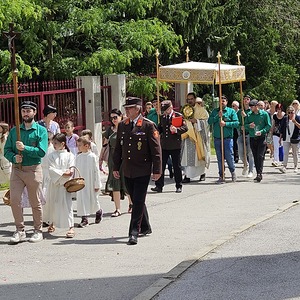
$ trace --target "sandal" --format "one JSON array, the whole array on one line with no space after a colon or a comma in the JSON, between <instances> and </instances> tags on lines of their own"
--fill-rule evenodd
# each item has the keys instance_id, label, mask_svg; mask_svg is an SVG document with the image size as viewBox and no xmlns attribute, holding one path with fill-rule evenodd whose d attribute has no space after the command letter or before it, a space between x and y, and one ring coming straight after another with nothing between
<instances>
[{"instance_id":1,"label":"sandal","mask_svg":"<svg viewBox=\"0 0 300 300\"><path fill-rule=\"evenodd\" d=\"M133 204L129 204L128 213L131 213L132 212Z\"/></svg>"},{"instance_id":2,"label":"sandal","mask_svg":"<svg viewBox=\"0 0 300 300\"><path fill-rule=\"evenodd\" d=\"M70 229L66 234L66 238L73 238L75 235L75 233L73 229Z\"/></svg>"},{"instance_id":3,"label":"sandal","mask_svg":"<svg viewBox=\"0 0 300 300\"><path fill-rule=\"evenodd\" d=\"M49 232L47 233L51 233L55 232L55 226L52 224L54 223L50 224L47 231Z\"/></svg>"},{"instance_id":4,"label":"sandal","mask_svg":"<svg viewBox=\"0 0 300 300\"><path fill-rule=\"evenodd\" d=\"M112 217L116 217L121 216L121 212L117 210L110 216Z\"/></svg>"}]
</instances>

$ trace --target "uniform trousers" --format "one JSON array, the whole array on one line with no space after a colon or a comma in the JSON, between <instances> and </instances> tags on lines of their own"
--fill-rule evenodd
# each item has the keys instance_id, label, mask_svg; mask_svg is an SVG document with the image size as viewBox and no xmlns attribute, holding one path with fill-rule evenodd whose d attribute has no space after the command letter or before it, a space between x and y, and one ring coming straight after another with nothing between
<instances>
[{"instance_id":1,"label":"uniform trousers","mask_svg":"<svg viewBox=\"0 0 300 300\"><path fill-rule=\"evenodd\" d=\"M162 189L164 185L164 173L169 156L171 156L174 172L174 177L176 185L176 188L181 188L182 186L182 178L181 161L181 157L180 159L181 153L181 149L168 150L162 149L162 174L161 176L155 183L157 187Z\"/></svg>"},{"instance_id":2,"label":"uniform trousers","mask_svg":"<svg viewBox=\"0 0 300 300\"><path fill-rule=\"evenodd\" d=\"M13 164L10 182L10 199L13 216L15 220L16 230L21 231L25 228L24 224L23 209L21 205L21 199L23 191L25 186L27 187L29 202L31 206L32 210L33 217L34 229L41 231L42 229L42 223L43 217L42 206L40 198L40 192L43 178L41 165L23 166L20 168Z\"/></svg>"},{"instance_id":3,"label":"uniform trousers","mask_svg":"<svg viewBox=\"0 0 300 300\"><path fill-rule=\"evenodd\" d=\"M265 136L259 136L257 137L250 137L250 146L253 154L255 166L257 174L257 175L261 175L263 171L264 153L265 155L266 147Z\"/></svg>"},{"instance_id":4,"label":"uniform trousers","mask_svg":"<svg viewBox=\"0 0 300 300\"><path fill-rule=\"evenodd\" d=\"M132 178L130 178L125 176L125 182L127 190L131 198L133 204L129 229L129 236L133 235L137 236L140 232L146 232L152 229L149 222L149 218L145 202L147 191L150 179L150 175L145 176Z\"/></svg>"}]
</instances>

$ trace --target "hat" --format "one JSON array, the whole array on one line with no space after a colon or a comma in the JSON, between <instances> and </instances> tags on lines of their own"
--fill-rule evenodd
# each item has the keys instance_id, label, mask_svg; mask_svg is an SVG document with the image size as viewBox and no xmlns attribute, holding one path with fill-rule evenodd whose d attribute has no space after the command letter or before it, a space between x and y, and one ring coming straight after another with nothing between
<instances>
[{"instance_id":1,"label":"hat","mask_svg":"<svg viewBox=\"0 0 300 300\"><path fill-rule=\"evenodd\" d=\"M250 108L251 107L259 105L258 104L258 100L254 99L252 99L249 103Z\"/></svg>"},{"instance_id":2,"label":"hat","mask_svg":"<svg viewBox=\"0 0 300 300\"><path fill-rule=\"evenodd\" d=\"M167 99L163 96L159 96L159 101L162 102ZM157 96L156 98L152 100L152 103L154 103L158 102Z\"/></svg>"},{"instance_id":3,"label":"hat","mask_svg":"<svg viewBox=\"0 0 300 300\"><path fill-rule=\"evenodd\" d=\"M251 96L247 94L248 95L246 95L242 98L249 98L251 101Z\"/></svg>"},{"instance_id":4,"label":"hat","mask_svg":"<svg viewBox=\"0 0 300 300\"><path fill-rule=\"evenodd\" d=\"M127 97L126 100L125 104L123 106L124 108L129 107L133 107L137 105L143 106L142 105L142 100L140 98L134 97Z\"/></svg>"},{"instance_id":5,"label":"hat","mask_svg":"<svg viewBox=\"0 0 300 300\"><path fill-rule=\"evenodd\" d=\"M35 102L29 101L23 101L21 104L21 108L24 109L31 109L36 110L37 108L37 104Z\"/></svg>"},{"instance_id":6,"label":"hat","mask_svg":"<svg viewBox=\"0 0 300 300\"><path fill-rule=\"evenodd\" d=\"M50 105L47 105L43 110L43 115L46 116L51 113L56 113L57 111L57 110L54 106Z\"/></svg>"},{"instance_id":7,"label":"hat","mask_svg":"<svg viewBox=\"0 0 300 300\"><path fill-rule=\"evenodd\" d=\"M228 101L228 99L226 95L222 95L221 99L224 99Z\"/></svg>"},{"instance_id":8,"label":"hat","mask_svg":"<svg viewBox=\"0 0 300 300\"><path fill-rule=\"evenodd\" d=\"M163 100L165 101L161 102L161 109L162 113L168 109L168 108L172 106L172 102L169 100Z\"/></svg>"}]
</instances>

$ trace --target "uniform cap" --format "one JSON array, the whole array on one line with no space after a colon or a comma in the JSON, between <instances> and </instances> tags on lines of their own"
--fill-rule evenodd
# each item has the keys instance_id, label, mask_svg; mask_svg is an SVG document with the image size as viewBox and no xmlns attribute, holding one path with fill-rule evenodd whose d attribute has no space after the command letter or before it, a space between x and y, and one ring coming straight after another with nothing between
<instances>
[{"instance_id":1,"label":"uniform cap","mask_svg":"<svg viewBox=\"0 0 300 300\"><path fill-rule=\"evenodd\" d=\"M142 105L142 100L140 98L134 97L127 97L126 100L125 104L123 106L124 108L129 107L133 107L137 105L143 106Z\"/></svg>"},{"instance_id":2,"label":"uniform cap","mask_svg":"<svg viewBox=\"0 0 300 300\"><path fill-rule=\"evenodd\" d=\"M21 108L24 109L31 109L36 110L37 108L37 104L35 102L29 101L23 101L21 104Z\"/></svg>"},{"instance_id":3,"label":"uniform cap","mask_svg":"<svg viewBox=\"0 0 300 300\"><path fill-rule=\"evenodd\" d=\"M167 110L168 108L172 106L172 102L169 100L163 100L165 101L161 102L161 111L163 112Z\"/></svg>"}]
</instances>

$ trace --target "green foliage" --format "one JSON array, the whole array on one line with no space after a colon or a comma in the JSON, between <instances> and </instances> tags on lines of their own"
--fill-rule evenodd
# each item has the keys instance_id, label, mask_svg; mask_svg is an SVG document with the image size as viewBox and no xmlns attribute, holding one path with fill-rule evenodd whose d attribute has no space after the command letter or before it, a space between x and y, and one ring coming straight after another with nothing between
<instances>
[{"instance_id":1,"label":"green foliage","mask_svg":"<svg viewBox=\"0 0 300 300\"><path fill-rule=\"evenodd\" d=\"M288 102L300 95L300 64L298 58L300 54L300 0L267 0L263 1L253 0L244 1L240 0L141 0L137 1L127 0L1 0L0 5L0 30L8 30L8 24L13 21L21 35L16 42L17 59L20 78L49 79L72 78L77 75L99 75L111 73L123 73L148 74L156 72L155 57L155 49L160 51L160 63L164 65L184 61L186 45L190 48L189 56L191 60L217 62L216 55L220 50L222 62L237 64L236 54L238 49L242 54L241 61L246 67L247 80L243 85L244 91L253 94L259 99L276 99L281 102ZM10 81L11 77L9 54L7 50L7 41L3 39L0 43L0 82ZM224 87L224 92L232 99L239 99L239 84ZM152 85L145 78L144 83L150 92L146 92L138 85L134 88L145 97L151 97ZM198 95L211 94L210 87L204 86L197 90ZM208 46L213 51L208 58Z\"/></svg>"},{"instance_id":2,"label":"green foliage","mask_svg":"<svg viewBox=\"0 0 300 300\"><path fill-rule=\"evenodd\" d=\"M149 101L153 100L156 96L157 90L157 83L155 78L152 78L148 76L140 76L132 75L128 78L127 83L127 89L128 93L141 98L145 101ZM170 85L164 82L160 82L159 85L159 90L162 91L167 91L170 89Z\"/></svg>"}]
</instances>

